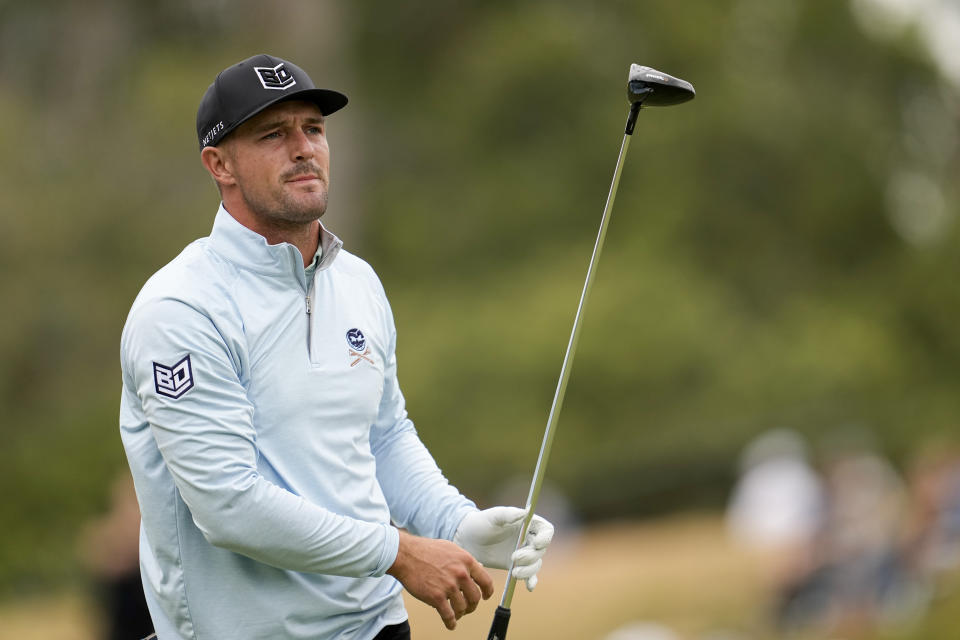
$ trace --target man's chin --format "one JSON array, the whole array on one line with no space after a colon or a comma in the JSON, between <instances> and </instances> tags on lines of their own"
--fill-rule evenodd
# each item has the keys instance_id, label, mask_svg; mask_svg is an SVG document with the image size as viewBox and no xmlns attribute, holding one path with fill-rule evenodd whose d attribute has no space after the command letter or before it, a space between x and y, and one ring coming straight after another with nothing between
<instances>
[{"instance_id":1,"label":"man's chin","mask_svg":"<svg viewBox=\"0 0 960 640\"><path fill-rule=\"evenodd\" d=\"M327 198L325 193L321 194L316 194L316 197L308 197L290 198L286 205L285 210L290 221L295 221L306 222L318 219L323 216L327 208Z\"/></svg>"}]
</instances>

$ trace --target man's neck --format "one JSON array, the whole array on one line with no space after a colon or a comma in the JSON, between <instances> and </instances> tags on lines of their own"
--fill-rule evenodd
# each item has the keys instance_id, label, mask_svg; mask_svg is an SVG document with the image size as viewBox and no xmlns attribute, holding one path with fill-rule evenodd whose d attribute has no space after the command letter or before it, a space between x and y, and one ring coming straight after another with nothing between
<instances>
[{"instance_id":1,"label":"man's neck","mask_svg":"<svg viewBox=\"0 0 960 640\"><path fill-rule=\"evenodd\" d=\"M308 266L313 260L319 245L319 219L303 223L280 223L263 219L242 206L228 205L224 203L224 209L242 225L264 237L269 245L274 245L286 242L295 246L300 252L304 267Z\"/></svg>"}]
</instances>

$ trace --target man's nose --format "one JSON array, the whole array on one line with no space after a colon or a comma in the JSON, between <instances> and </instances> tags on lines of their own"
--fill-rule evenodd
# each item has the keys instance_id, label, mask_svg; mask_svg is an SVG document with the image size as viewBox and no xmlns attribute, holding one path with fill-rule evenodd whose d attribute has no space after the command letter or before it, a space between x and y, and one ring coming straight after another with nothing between
<instances>
[{"instance_id":1,"label":"man's nose","mask_svg":"<svg viewBox=\"0 0 960 640\"><path fill-rule=\"evenodd\" d=\"M291 143L291 152L294 159L299 161L311 158L316 154L310 139L305 132L299 130L292 134Z\"/></svg>"}]
</instances>

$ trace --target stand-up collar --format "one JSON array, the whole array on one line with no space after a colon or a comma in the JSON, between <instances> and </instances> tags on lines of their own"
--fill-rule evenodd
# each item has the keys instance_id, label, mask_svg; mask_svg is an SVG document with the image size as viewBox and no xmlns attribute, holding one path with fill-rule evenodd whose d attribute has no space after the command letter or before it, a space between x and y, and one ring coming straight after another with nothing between
<instances>
[{"instance_id":1,"label":"stand-up collar","mask_svg":"<svg viewBox=\"0 0 960 640\"><path fill-rule=\"evenodd\" d=\"M215 218L209 241L210 247L217 253L226 259L242 267L265 275L284 276L295 276L299 273L301 277L304 271L302 255L295 245L285 242L273 245L268 244L264 237L242 225L221 204ZM320 228L320 245L322 249L322 256L316 270L323 270L332 264L342 245L342 241L327 230L321 223Z\"/></svg>"}]
</instances>

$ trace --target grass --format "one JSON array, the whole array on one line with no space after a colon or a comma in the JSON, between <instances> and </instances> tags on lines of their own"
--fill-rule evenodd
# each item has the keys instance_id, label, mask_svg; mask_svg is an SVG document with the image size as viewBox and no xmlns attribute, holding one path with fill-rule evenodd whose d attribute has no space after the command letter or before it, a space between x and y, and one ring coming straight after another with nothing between
<instances>
[{"instance_id":1,"label":"grass","mask_svg":"<svg viewBox=\"0 0 960 640\"><path fill-rule=\"evenodd\" d=\"M532 594L518 586L511 608L510 638L599 639L620 626L637 620L658 621L688 635L720 627L744 629L756 625L757 602L762 599L757 572L747 556L726 544L718 518L709 516L682 516L647 524L626 523L610 524L590 529L570 541L559 538L557 548L550 551L536 590ZM498 591L489 603L484 603L477 612L461 620L455 633L448 634L431 608L408 598L407 606L418 640L446 638L485 638L497 602L501 594L505 572L497 571Z\"/></svg>"},{"instance_id":2,"label":"grass","mask_svg":"<svg viewBox=\"0 0 960 640\"><path fill-rule=\"evenodd\" d=\"M548 638L559 640L601 640L616 628L639 620L659 623L674 629L681 640L703 640L720 631L735 632L745 640L772 640L776 637L765 624L764 566L755 558L727 542L720 517L709 514L686 514L655 521L612 523L575 532L562 531L549 553L536 591L530 594L520 585L513 599L509 638L513 640ZM0 604L0 638L27 640L93 640L98 637L93 605L85 594L70 593ZM790 640L944 640L956 638L960 619L960 590L956 589L934 603L927 617L903 629L845 631L844 635L810 635ZM433 609L411 598L406 598L415 640L485 639L505 580L504 571L493 571L498 592L471 615L460 620L456 631L448 632Z\"/></svg>"},{"instance_id":3,"label":"grass","mask_svg":"<svg viewBox=\"0 0 960 640\"><path fill-rule=\"evenodd\" d=\"M82 594L66 593L41 598L35 597L28 600L17 600L0 605L0 638L14 640L93 640L100 637L99 629L92 600Z\"/></svg>"}]
</instances>

